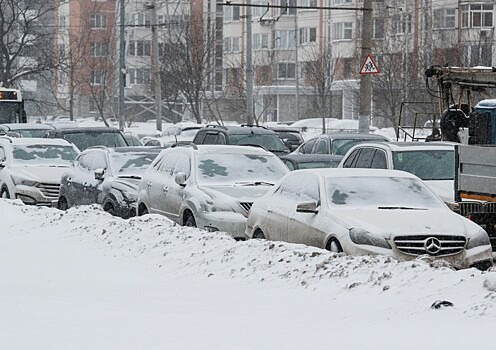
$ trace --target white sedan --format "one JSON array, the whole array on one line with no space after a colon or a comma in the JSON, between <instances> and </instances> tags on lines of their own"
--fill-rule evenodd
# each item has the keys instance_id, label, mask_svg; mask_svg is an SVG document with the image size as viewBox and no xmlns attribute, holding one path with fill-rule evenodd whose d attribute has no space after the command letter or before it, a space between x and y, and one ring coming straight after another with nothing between
<instances>
[{"instance_id":1,"label":"white sedan","mask_svg":"<svg viewBox=\"0 0 496 350\"><path fill-rule=\"evenodd\" d=\"M487 233L478 225L453 212L416 176L402 171L370 169L311 169L294 171L284 176L272 190L254 202L248 217L245 235L249 238L262 238L304 244L353 255L376 254L385 254L405 260L413 259L421 255L444 259L457 268L476 267L485 270L493 265L491 247Z\"/></svg>"}]
</instances>

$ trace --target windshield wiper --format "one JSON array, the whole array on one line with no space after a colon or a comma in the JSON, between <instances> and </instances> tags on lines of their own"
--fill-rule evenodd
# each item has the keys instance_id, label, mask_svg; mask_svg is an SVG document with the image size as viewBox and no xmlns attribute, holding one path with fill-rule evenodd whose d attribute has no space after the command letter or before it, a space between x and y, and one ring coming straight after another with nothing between
<instances>
[{"instance_id":1,"label":"windshield wiper","mask_svg":"<svg viewBox=\"0 0 496 350\"><path fill-rule=\"evenodd\" d=\"M378 207L378 209L391 210L428 210L425 208L416 208L412 207L396 206L380 206L382 207Z\"/></svg>"},{"instance_id":2,"label":"windshield wiper","mask_svg":"<svg viewBox=\"0 0 496 350\"><path fill-rule=\"evenodd\" d=\"M117 177L122 178L138 179L141 179L141 176L133 175L121 175Z\"/></svg>"},{"instance_id":3,"label":"windshield wiper","mask_svg":"<svg viewBox=\"0 0 496 350\"><path fill-rule=\"evenodd\" d=\"M272 186L275 184L273 183L261 181L255 181L253 182L236 182L235 185L248 186L259 186L263 185L268 186Z\"/></svg>"}]
</instances>

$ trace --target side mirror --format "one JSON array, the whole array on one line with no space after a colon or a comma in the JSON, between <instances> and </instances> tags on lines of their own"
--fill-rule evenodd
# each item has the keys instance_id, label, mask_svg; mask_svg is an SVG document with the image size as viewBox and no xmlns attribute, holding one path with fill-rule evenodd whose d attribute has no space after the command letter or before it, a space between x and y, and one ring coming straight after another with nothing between
<instances>
[{"instance_id":1,"label":"side mirror","mask_svg":"<svg viewBox=\"0 0 496 350\"><path fill-rule=\"evenodd\" d=\"M104 178L105 173L105 169L101 168L94 170L94 178L97 180L102 181Z\"/></svg>"},{"instance_id":2,"label":"side mirror","mask_svg":"<svg viewBox=\"0 0 496 350\"><path fill-rule=\"evenodd\" d=\"M179 186L184 187L186 186L187 175L185 173L181 172L178 172L175 177L175 181Z\"/></svg>"},{"instance_id":3,"label":"side mirror","mask_svg":"<svg viewBox=\"0 0 496 350\"><path fill-rule=\"evenodd\" d=\"M317 214L318 212L318 204L315 202L302 202L304 203L300 203L297 205L296 212L305 213L310 213Z\"/></svg>"}]
</instances>

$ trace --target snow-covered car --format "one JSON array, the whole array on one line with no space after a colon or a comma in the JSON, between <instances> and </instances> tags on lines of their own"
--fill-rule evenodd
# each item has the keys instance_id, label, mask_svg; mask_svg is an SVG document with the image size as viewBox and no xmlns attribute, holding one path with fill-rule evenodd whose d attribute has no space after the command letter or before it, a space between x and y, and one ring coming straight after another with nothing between
<instances>
[{"instance_id":1,"label":"snow-covered car","mask_svg":"<svg viewBox=\"0 0 496 350\"><path fill-rule=\"evenodd\" d=\"M171 126L167 128L162 132L161 137L169 140L192 141L199 129L200 129L204 126L200 124L192 124L188 123L186 124L178 124Z\"/></svg>"},{"instance_id":2,"label":"snow-covered car","mask_svg":"<svg viewBox=\"0 0 496 350\"><path fill-rule=\"evenodd\" d=\"M127 147L109 148L102 146L95 146L87 149L78 156L71 167L62 175L60 192L57 204L59 209L64 210L76 205L101 204L104 210L112 214L125 218L133 217L136 212L137 189L142 175L162 149L147 147Z\"/></svg>"},{"instance_id":3,"label":"snow-covered car","mask_svg":"<svg viewBox=\"0 0 496 350\"><path fill-rule=\"evenodd\" d=\"M229 233L235 238L243 239L247 215L254 200L261 196L289 170L276 155L257 147L243 146L208 145L190 146L164 149L145 173L139 186L137 211L139 216L150 213L161 214L182 225L195 226L210 231L221 231Z\"/></svg>"},{"instance_id":4,"label":"snow-covered car","mask_svg":"<svg viewBox=\"0 0 496 350\"><path fill-rule=\"evenodd\" d=\"M294 171L287 175L271 190L252 205L247 221L246 238L263 238L303 244L324 248L337 253L342 252L352 255L383 254L396 257L402 260L411 260L423 255L436 259L444 259L457 268L477 267L485 270L493 265L491 246L487 233L475 223L453 212L415 175L402 171L370 169L311 169Z\"/></svg>"},{"instance_id":5,"label":"snow-covered car","mask_svg":"<svg viewBox=\"0 0 496 350\"><path fill-rule=\"evenodd\" d=\"M455 157L454 152L454 143L446 142L372 142L368 143L362 143L350 148L338 167L349 168L369 168L401 170L414 174L420 178L447 204L455 210L454 191Z\"/></svg>"},{"instance_id":6,"label":"snow-covered car","mask_svg":"<svg viewBox=\"0 0 496 350\"><path fill-rule=\"evenodd\" d=\"M44 206L51 206L57 201L62 173L68 169L79 153L78 149L68 141L59 139L31 138L20 138L0 137L0 197L5 198L20 199L23 203Z\"/></svg>"},{"instance_id":7,"label":"snow-covered car","mask_svg":"<svg viewBox=\"0 0 496 350\"><path fill-rule=\"evenodd\" d=\"M322 134L306 141L297 148L292 154L322 154L345 155L350 148L357 144L365 142L388 142L389 140L385 136L373 134L346 132L335 132L333 133Z\"/></svg>"},{"instance_id":8,"label":"snow-covered car","mask_svg":"<svg viewBox=\"0 0 496 350\"><path fill-rule=\"evenodd\" d=\"M10 123L6 124L0 124L0 135L4 134L9 135L16 134L21 137L42 138L48 130L52 130L55 128L52 126L47 124L35 123Z\"/></svg>"}]
</instances>

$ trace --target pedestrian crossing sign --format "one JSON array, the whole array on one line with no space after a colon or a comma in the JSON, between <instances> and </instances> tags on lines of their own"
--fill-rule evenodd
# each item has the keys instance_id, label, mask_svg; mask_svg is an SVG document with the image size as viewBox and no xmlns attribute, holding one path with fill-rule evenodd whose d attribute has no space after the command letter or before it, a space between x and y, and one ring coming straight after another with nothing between
<instances>
[{"instance_id":1,"label":"pedestrian crossing sign","mask_svg":"<svg viewBox=\"0 0 496 350\"><path fill-rule=\"evenodd\" d=\"M367 54L366 58L364 62L361 67L359 74L378 74L380 73L378 68L376 64L372 58L370 54Z\"/></svg>"}]
</instances>

